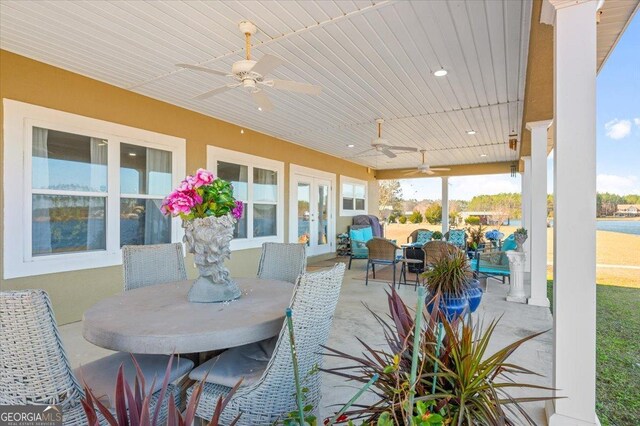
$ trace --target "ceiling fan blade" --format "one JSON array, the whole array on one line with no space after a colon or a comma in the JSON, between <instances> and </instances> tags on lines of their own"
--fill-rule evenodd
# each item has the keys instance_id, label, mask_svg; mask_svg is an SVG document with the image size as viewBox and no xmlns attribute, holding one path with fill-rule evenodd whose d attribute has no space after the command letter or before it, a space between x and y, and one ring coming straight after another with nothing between
<instances>
[{"instance_id":1,"label":"ceiling fan blade","mask_svg":"<svg viewBox=\"0 0 640 426\"><path fill-rule=\"evenodd\" d=\"M230 74L229 73L204 67L194 65L186 64L176 64L177 67L199 71L207 72L213 74L222 76L226 76Z\"/></svg>"},{"instance_id":2,"label":"ceiling fan blade","mask_svg":"<svg viewBox=\"0 0 640 426\"><path fill-rule=\"evenodd\" d=\"M430 169L423 172L424 173L425 173L429 175L433 175L436 173L432 170L434 169Z\"/></svg>"},{"instance_id":3,"label":"ceiling fan blade","mask_svg":"<svg viewBox=\"0 0 640 426\"><path fill-rule=\"evenodd\" d=\"M285 80L281 80L273 79L273 87L277 89L290 91L304 94L315 95L320 95L322 88L319 86L303 83L292 81Z\"/></svg>"},{"instance_id":4,"label":"ceiling fan blade","mask_svg":"<svg viewBox=\"0 0 640 426\"><path fill-rule=\"evenodd\" d=\"M452 169L448 168L430 168L430 170L437 171L449 171Z\"/></svg>"},{"instance_id":5,"label":"ceiling fan blade","mask_svg":"<svg viewBox=\"0 0 640 426\"><path fill-rule=\"evenodd\" d=\"M369 148L369 149L359 152L353 155L344 157L345 158L356 158L375 150L375 148Z\"/></svg>"},{"instance_id":6,"label":"ceiling fan blade","mask_svg":"<svg viewBox=\"0 0 640 426\"><path fill-rule=\"evenodd\" d=\"M396 158L397 156L396 154L391 151L386 147L380 151L388 157L391 158Z\"/></svg>"},{"instance_id":7,"label":"ceiling fan blade","mask_svg":"<svg viewBox=\"0 0 640 426\"><path fill-rule=\"evenodd\" d=\"M264 111L269 111L273 110L273 105L272 103L269 99L265 92L260 90L261 91L252 92L252 97L255 103Z\"/></svg>"},{"instance_id":8,"label":"ceiling fan blade","mask_svg":"<svg viewBox=\"0 0 640 426\"><path fill-rule=\"evenodd\" d=\"M198 100L203 100L208 98L219 94L231 89L232 88L226 85L203 93L193 98L193 99Z\"/></svg>"},{"instance_id":9,"label":"ceiling fan blade","mask_svg":"<svg viewBox=\"0 0 640 426\"><path fill-rule=\"evenodd\" d=\"M394 150L400 151L417 152L418 150L419 149L414 147L396 146L390 146L387 148Z\"/></svg>"},{"instance_id":10,"label":"ceiling fan blade","mask_svg":"<svg viewBox=\"0 0 640 426\"><path fill-rule=\"evenodd\" d=\"M274 69L285 62L283 60L273 55L266 54L261 57L253 67L251 71L263 76L270 72Z\"/></svg>"}]
</instances>

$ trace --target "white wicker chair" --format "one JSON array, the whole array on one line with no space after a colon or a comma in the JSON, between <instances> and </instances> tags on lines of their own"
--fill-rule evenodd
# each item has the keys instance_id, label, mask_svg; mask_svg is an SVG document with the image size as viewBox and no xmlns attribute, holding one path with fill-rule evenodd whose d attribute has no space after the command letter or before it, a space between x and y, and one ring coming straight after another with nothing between
<instances>
[{"instance_id":1,"label":"white wicker chair","mask_svg":"<svg viewBox=\"0 0 640 426\"><path fill-rule=\"evenodd\" d=\"M309 389L306 395L305 404L312 404L317 413L321 398L320 390L321 386L318 368L322 367L322 345L326 344L329 334L344 275L345 265L341 263L331 269L303 274L297 283L291 303L293 314L294 331L300 375L303 386ZM221 416L221 424L229 424L238 414L242 413L237 425L270 425L296 409L295 386L288 330L285 322L279 335L273 354L259 380L253 384L242 387L234 394ZM205 382L203 392L196 411L198 417L207 419L211 418L217 401L220 395L225 395L230 391L229 387ZM197 368L207 370L215 363L215 358ZM193 391L192 387L187 392L190 399Z\"/></svg>"},{"instance_id":2,"label":"white wicker chair","mask_svg":"<svg viewBox=\"0 0 640 426\"><path fill-rule=\"evenodd\" d=\"M63 411L63 420L65 425L87 425L87 420L80 401L84 396L83 389L72 370L61 340L49 298L46 292L42 290L14 291L0 292L0 334L2 341L0 348L0 404L60 405ZM117 353L81 367L84 377L91 375L93 363L98 368L111 363L111 373L103 370L96 371L97 375L107 375L114 383L119 365L126 354ZM154 358L155 364L162 366L158 372L158 381L164 376L168 357ZM188 372L193 365L190 361L181 359L181 374ZM173 393L176 402L180 403L180 392L177 386L170 385L168 392ZM167 406L165 403L159 418L164 422L167 417ZM101 386L95 381L86 380L87 385L93 389ZM152 401L152 410L154 410L160 393L156 392ZM143 369L150 370L148 362L145 369L143 360L137 359ZM132 386L131 376L126 376ZM153 356L145 356L148 360Z\"/></svg>"},{"instance_id":3,"label":"white wicker chair","mask_svg":"<svg viewBox=\"0 0 640 426\"><path fill-rule=\"evenodd\" d=\"M262 253L259 265L258 273L258 277L264 279L273 279L295 283L300 275L303 274L306 268L306 252L304 244L292 243L263 243L262 248Z\"/></svg>"},{"instance_id":4,"label":"white wicker chair","mask_svg":"<svg viewBox=\"0 0 640 426\"><path fill-rule=\"evenodd\" d=\"M123 258L124 286L125 291L156 284L177 281L182 281L187 279L182 245L181 243L173 243L171 244L143 245L126 245L122 247Z\"/></svg>"}]
</instances>

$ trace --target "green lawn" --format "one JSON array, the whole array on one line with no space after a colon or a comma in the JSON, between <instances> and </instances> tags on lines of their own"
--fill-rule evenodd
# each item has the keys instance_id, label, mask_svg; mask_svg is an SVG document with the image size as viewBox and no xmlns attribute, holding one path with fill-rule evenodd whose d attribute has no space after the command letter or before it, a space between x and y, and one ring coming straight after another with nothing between
<instances>
[{"instance_id":1,"label":"green lawn","mask_svg":"<svg viewBox=\"0 0 640 426\"><path fill-rule=\"evenodd\" d=\"M597 285L597 292L597 412L602 425L640 425L640 289L618 287L606 285ZM552 291L553 281L548 281L548 297L552 301Z\"/></svg>"}]
</instances>

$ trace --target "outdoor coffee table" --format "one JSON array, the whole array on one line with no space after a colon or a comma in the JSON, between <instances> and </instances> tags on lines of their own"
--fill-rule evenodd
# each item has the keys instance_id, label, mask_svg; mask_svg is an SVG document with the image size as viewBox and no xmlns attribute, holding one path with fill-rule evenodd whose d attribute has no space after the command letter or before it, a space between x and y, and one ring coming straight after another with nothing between
<instances>
[{"instance_id":1,"label":"outdoor coffee table","mask_svg":"<svg viewBox=\"0 0 640 426\"><path fill-rule=\"evenodd\" d=\"M98 346L111 350L141 354L187 354L221 350L263 340L277 335L283 324L285 313L293 293L293 285L287 282L254 278L234 278L243 293L238 300L221 303L190 303L186 296L193 281L159 284L132 290L101 300L86 311L83 316L83 335L86 340Z\"/></svg>"}]
</instances>

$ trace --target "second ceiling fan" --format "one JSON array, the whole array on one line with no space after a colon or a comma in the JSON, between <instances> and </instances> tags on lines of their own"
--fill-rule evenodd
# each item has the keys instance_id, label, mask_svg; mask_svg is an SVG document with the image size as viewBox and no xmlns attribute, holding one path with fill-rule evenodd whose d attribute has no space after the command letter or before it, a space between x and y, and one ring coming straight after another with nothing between
<instances>
[{"instance_id":1,"label":"second ceiling fan","mask_svg":"<svg viewBox=\"0 0 640 426\"><path fill-rule=\"evenodd\" d=\"M371 141L371 148L359 153L354 156L349 158L359 157L371 151L377 151L377 152L385 155L390 158L394 158L398 156L392 151L417 152L418 148L414 147L400 146L394 146L390 145L388 140L382 138L382 125L385 121L382 119L376 119L377 131L377 137Z\"/></svg>"},{"instance_id":2,"label":"second ceiling fan","mask_svg":"<svg viewBox=\"0 0 640 426\"><path fill-rule=\"evenodd\" d=\"M450 168L431 168L425 161L425 156L426 150L420 150L422 157L422 162L417 167L417 172L425 174L432 175L439 171L450 171ZM416 170L412 170L404 173L406 175L414 175L416 172Z\"/></svg>"},{"instance_id":3,"label":"second ceiling fan","mask_svg":"<svg viewBox=\"0 0 640 426\"><path fill-rule=\"evenodd\" d=\"M216 75L234 78L234 82L221 86L198 95L193 99L202 100L220 94L234 88L241 87L247 90L251 95L259 110L264 111L269 111L273 109L273 105L263 89L265 87L305 94L314 95L320 94L321 90L320 86L313 85L294 81L265 78L266 75L282 64L283 60L273 55L265 54L257 61L251 59L251 36L256 33L257 27L249 21L241 21L238 28L245 36L246 59L234 62L231 72L226 72L195 65L185 64L177 64L178 67L205 72Z\"/></svg>"}]
</instances>

